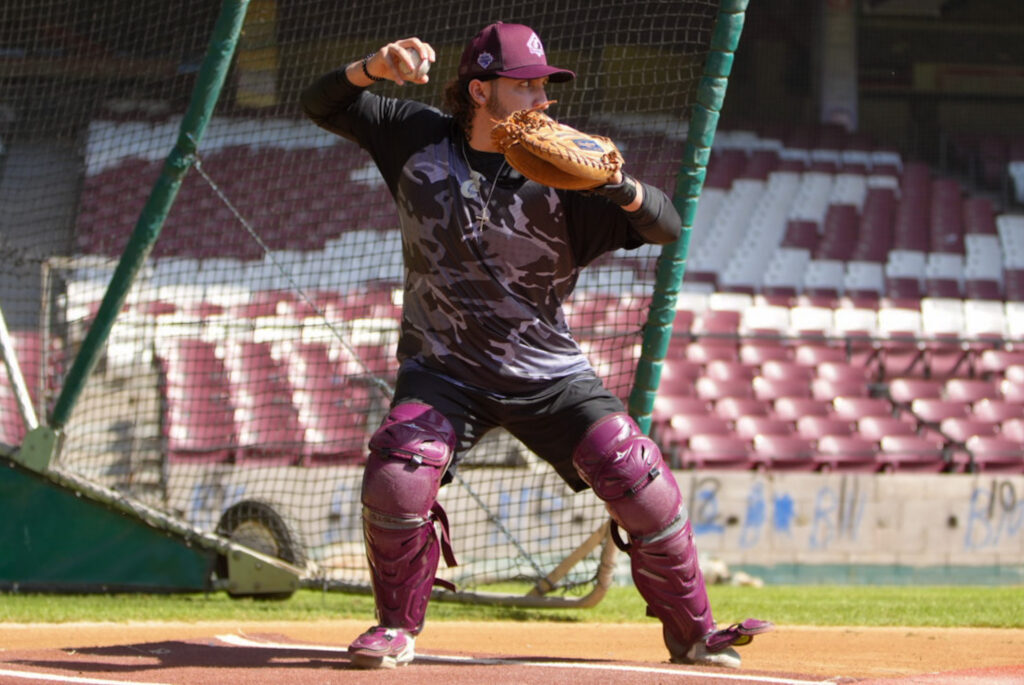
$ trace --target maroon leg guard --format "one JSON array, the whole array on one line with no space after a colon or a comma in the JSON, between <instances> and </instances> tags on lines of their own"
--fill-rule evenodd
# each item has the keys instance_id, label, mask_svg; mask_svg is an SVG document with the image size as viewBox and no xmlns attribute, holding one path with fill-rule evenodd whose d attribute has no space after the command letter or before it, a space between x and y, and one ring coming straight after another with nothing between
<instances>
[{"instance_id":1,"label":"maroon leg guard","mask_svg":"<svg viewBox=\"0 0 1024 685\"><path fill-rule=\"evenodd\" d=\"M714 631L715 626L691 528L678 486L655 443L645 435L628 415L619 412L601 419L590 428L574 452L573 463L579 474L605 503L614 521L629 534L629 544L624 546L631 559L632 575L637 588L648 604L649 612L661 620L676 649L687 648Z\"/></svg>"},{"instance_id":2,"label":"maroon leg guard","mask_svg":"<svg viewBox=\"0 0 1024 685\"><path fill-rule=\"evenodd\" d=\"M398 405L391 410L370 440L370 454L363 477L362 496L365 543L379 623L388 628L402 628L415 635L421 630L440 557L443 552L450 567L455 565L448 542L447 521L436 500L442 477L452 458L456 439L452 426L443 415L427 405L409 402ZM441 522L443 537L439 542L434 520Z\"/></svg>"}]
</instances>

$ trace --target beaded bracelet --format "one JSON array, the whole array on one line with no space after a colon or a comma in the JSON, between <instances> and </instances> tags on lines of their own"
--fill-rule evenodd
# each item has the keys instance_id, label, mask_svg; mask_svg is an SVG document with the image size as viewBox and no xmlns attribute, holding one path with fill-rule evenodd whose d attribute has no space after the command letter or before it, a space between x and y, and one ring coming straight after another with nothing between
<instances>
[{"instance_id":1,"label":"beaded bracelet","mask_svg":"<svg viewBox=\"0 0 1024 685\"><path fill-rule=\"evenodd\" d=\"M382 77L378 77L371 74L368 70L368 61L377 53L370 53L363 58L361 64L364 75L370 80L376 82L380 82L388 80Z\"/></svg>"}]
</instances>

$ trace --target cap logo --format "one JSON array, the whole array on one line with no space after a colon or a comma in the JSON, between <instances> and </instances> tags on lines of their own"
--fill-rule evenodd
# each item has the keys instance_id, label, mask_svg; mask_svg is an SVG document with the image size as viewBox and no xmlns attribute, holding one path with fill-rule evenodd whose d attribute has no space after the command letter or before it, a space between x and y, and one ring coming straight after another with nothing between
<instances>
[{"instance_id":1,"label":"cap logo","mask_svg":"<svg viewBox=\"0 0 1024 685\"><path fill-rule=\"evenodd\" d=\"M480 54L477 58L477 63L485 70L489 68L494 61L494 57L490 53L485 51Z\"/></svg>"},{"instance_id":2,"label":"cap logo","mask_svg":"<svg viewBox=\"0 0 1024 685\"><path fill-rule=\"evenodd\" d=\"M526 44L529 52L540 58L543 58L545 54L542 44L537 34L534 31L531 35Z\"/></svg>"}]
</instances>

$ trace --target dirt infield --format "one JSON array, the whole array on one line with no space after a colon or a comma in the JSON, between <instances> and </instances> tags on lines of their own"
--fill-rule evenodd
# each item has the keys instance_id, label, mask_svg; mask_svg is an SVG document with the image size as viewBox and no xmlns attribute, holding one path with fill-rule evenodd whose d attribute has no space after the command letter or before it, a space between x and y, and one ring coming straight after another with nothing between
<instances>
[{"instance_id":1,"label":"dirt infield","mask_svg":"<svg viewBox=\"0 0 1024 685\"><path fill-rule=\"evenodd\" d=\"M936 683L1024 683L1024 630L900 628L822 628L782 626L741 649L745 667L739 672L668 665L657 624L609 624L432 622L417 643L417 663L388 675L350 670L343 647L367 626L363 621L270 623L84 623L49 625L0 624L0 683L46 682L91 683L255 684L283 682L357 684L375 682L455 685L459 683L578 683L585 672L589 682L611 683L864 682L879 679Z\"/></svg>"}]
</instances>

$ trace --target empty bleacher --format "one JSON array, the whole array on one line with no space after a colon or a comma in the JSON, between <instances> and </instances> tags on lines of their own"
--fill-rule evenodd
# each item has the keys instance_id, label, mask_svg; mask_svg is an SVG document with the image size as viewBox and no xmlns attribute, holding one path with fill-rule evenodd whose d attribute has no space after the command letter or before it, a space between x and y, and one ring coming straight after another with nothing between
<instances>
[{"instance_id":1,"label":"empty bleacher","mask_svg":"<svg viewBox=\"0 0 1024 685\"><path fill-rule=\"evenodd\" d=\"M888 470L1024 472L1024 358L1024 217L1000 212L992 201L916 162L831 129L772 137L745 131L720 131L697 213L669 357L665 360L651 429L676 468L752 468L875 472ZM253 219L269 252L250 239L204 181L191 174L159 241L149 276L161 297L130 306L166 378L165 435L171 460L314 465L358 460L380 399L360 377L390 378L400 309L393 286L401 279L400 240L379 178L364 160L319 140L299 150L241 143L227 135L228 143L205 154L204 164L242 215ZM654 250L610 254L584 272L566 315L589 351L589 338L640 331ZM157 170L156 163L139 155L90 165L77 222L77 247L83 254L118 255ZM671 191L673 172L653 150L682 144L677 133L652 130L622 146L639 152L630 162L631 172ZM594 368L620 385L635 368L637 349L626 345L620 354L593 353ZM103 288L85 275L68 285L68 310L93 314ZM367 202L341 207L320 190L330 182L363 184ZM256 168L286 169L295 181L282 196L269 196ZM201 388L184 379L196 372L218 379ZM308 292L314 306L293 295L295 284ZM345 260L350 269L313 269ZM136 359L140 349L128 346L123 355ZM344 344L327 322L342 327Z\"/></svg>"}]
</instances>

